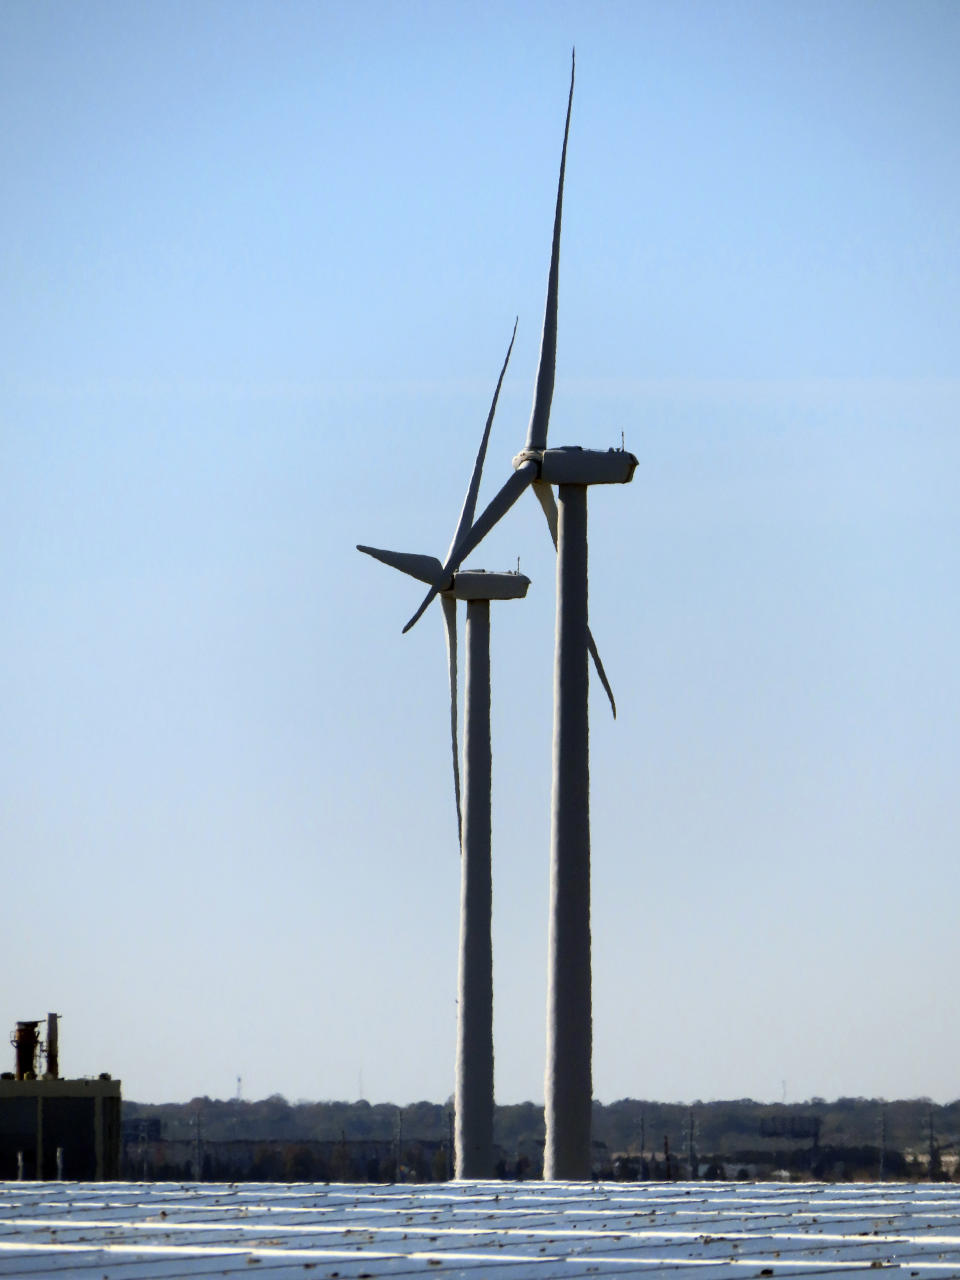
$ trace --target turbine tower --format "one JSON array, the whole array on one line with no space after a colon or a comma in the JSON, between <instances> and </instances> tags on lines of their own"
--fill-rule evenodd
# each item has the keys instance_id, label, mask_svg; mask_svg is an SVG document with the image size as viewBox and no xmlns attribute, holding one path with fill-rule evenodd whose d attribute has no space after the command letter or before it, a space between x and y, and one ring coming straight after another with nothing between
<instances>
[{"instance_id":1,"label":"turbine tower","mask_svg":"<svg viewBox=\"0 0 960 1280\"><path fill-rule=\"evenodd\" d=\"M455 1168L458 1179L493 1177L494 1169L493 1132L494 1106L493 999L492 973L491 778L489 610L491 601L525 597L530 580L518 572L451 571L436 558L397 553L361 545L358 549L439 589L447 644L451 713L451 741L461 857L460 926L455 1101ZM472 524L489 434L513 343L513 336L500 374L464 503L447 558L448 563ZM461 800L457 721L458 687L456 601L467 601L463 806Z\"/></svg>"},{"instance_id":2,"label":"turbine tower","mask_svg":"<svg viewBox=\"0 0 960 1280\"><path fill-rule=\"evenodd\" d=\"M524 449L513 459L514 471L462 540L447 568L455 569L531 485L546 516L557 550L557 575L548 965L547 1055L545 1078L546 1139L544 1173L546 1179L587 1179L591 1173L592 1031L591 979L588 672L587 657L589 651L613 706L613 699L588 626L587 488L595 484L629 483L638 461L624 449L603 451L574 447L546 447L556 368L559 254L564 178L575 72L572 64L554 222L547 295L534 400ZM412 626L438 590L432 587L405 630ZM559 506L550 486L558 485Z\"/></svg>"}]
</instances>

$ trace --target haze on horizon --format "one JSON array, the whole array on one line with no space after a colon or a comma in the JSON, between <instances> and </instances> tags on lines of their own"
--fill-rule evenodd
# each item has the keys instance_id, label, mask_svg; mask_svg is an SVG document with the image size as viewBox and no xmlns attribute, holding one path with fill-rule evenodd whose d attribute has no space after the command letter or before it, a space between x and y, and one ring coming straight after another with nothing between
<instances>
[{"instance_id":1,"label":"haze on horizon","mask_svg":"<svg viewBox=\"0 0 960 1280\"><path fill-rule=\"evenodd\" d=\"M616 724L592 683L594 1093L671 1100L835 1096L956 1098L960 1035L955 996L960 819L960 504L960 140L960 9L944 1L718 5L637 3L449 6L205 0L192 6L9 0L0 11L0 272L0 837L8 871L1 911L7 963L0 1027L59 1011L64 1074L114 1073L138 1101L243 1096L444 1100L453 1090L458 880L442 635L436 617L400 637L419 593L355 553L355 542L434 552L453 526L515 314L520 324L489 447L482 505L504 473L530 411L571 46L577 49L577 84L565 189L557 377L550 441L628 446L641 460L629 492L591 500L591 623L618 701ZM535 503L520 504L477 552L470 567L520 568L533 580L528 600L498 615L493 634L495 1028L498 1102L543 1099L554 564Z\"/></svg>"}]
</instances>

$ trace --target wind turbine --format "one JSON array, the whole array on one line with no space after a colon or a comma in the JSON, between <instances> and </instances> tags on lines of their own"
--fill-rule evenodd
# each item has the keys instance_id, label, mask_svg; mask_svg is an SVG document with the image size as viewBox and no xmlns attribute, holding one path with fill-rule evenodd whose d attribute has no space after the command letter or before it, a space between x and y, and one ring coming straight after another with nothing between
<instances>
[{"instance_id":1,"label":"wind turbine","mask_svg":"<svg viewBox=\"0 0 960 1280\"><path fill-rule=\"evenodd\" d=\"M441 599L448 657L452 753L461 855L460 927L455 1102L455 1168L457 1178L490 1178L494 1172L493 1133L494 1104L493 1005L491 923L492 901L491 848L490 623L490 601L525 597L530 580L518 572L450 571L438 559L358 545L357 549L436 587ZM470 483L445 563L455 557L461 540L472 525L488 438L516 331L516 324L492 401ZM457 721L458 687L456 601L467 601L463 806L461 802Z\"/></svg>"},{"instance_id":2,"label":"wind turbine","mask_svg":"<svg viewBox=\"0 0 960 1280\"><path fill-rule=\"evenodd\" d=\"M547 438L556 367L559 253L565 166L574 86L575 58L572 65L556 204L546 302L535 393L525 446L512 462L515 470L460 542L444 569L452 572L498 522L527 488L532 487L545 513L557 550L557 592L554 682L554 720L548 961L547 1057L545 1077L545 1179L586 1179L591 1174L592 1024L591 989L588 652L592 655L602 682L613 702L588 625L587 488L594 484L630 483L638 458L622 449L602 451L572 446L548 449ZM437 592L433 586L406 627L412 626ZM558 485L559 506L550 486Z\"/></svg>"}]
</instances>

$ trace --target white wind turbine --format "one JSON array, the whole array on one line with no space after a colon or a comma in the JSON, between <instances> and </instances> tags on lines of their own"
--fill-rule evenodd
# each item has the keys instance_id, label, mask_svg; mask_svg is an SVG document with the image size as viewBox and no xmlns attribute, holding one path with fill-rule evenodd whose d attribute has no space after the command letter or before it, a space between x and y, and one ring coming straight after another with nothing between
<instances>
[{"instance_id":1,"label":"white wind turbine","mask_svg":"<svg viewBox=\"0 0 960 1280\"><path fill-rule=\"evenodd\" d=\"M547 1053L545 1080L545 1179L585 1179L591 1174L592 1029L590 903L588 651L613 705L613 698L588 627L587 548L587 486L594 484L628 483L638 460L625 450L587 450L577 446L547 449L547 437L556 366L559 255L564 177L575 72L572 66L556 204L547 295L534 400L524 449L513 460L513 473L460 542L444 569L452 573L530 485L544 510L557 551L557 590L554 689L554 721L548 964ZM433 586L405 630L414 624L439 589ZM558 485L559 508L550 486Z\"/></svg>"},{"instance_id":2,"label":"white wind turbine","mask_svg":"<svg viewBox=\"0 0 960 1280\"><path fill-rule=\"evenodd\" d=\"M393 552L361 545L357 549L428 584L440 594L447 645L450 694L451 739L461 861L460 929L455 1097L455 1169L457 1178L488 1178L493 1176L494 1063L493 1038L491 823L491 783L489 601L525 597L530 580L518 572L451 571L448 566L472 524L490 429L513 344L512 337L496 388L458 524L444 565L434 557ZM456 600L467 601L463 807L461 801L457 721L458 685Z\"/></svg>"}]
</instances>

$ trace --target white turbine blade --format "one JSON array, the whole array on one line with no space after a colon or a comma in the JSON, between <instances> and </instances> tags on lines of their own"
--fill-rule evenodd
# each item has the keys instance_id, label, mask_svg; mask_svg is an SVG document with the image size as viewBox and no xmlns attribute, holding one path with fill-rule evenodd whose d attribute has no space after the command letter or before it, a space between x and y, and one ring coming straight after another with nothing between
<instances>
[{"instance_id":1,"label":"white turbine blade","mask_svg":"<svg viewBox=\"0 0 960 1280\"><path fill-rule=\"evenodd\" d=\"M456 530L447 553L448 560L461 538L471 526L473 522L483 466L490 432L503 381L514 343L518 321L516 318L513 332L494 393L467 493L464 500Z\"/></svg>"},{"instance_id":2,"label":"white turbine blade","mask_svg":"<svg viewBox=\"0 0 960 1280\"><path fill-rule=\"evenodd\" d=\"M558 545L558 508L552 488L548 483L538 479L534 483L534 491L544 512L548 524L555 549ZM588 648L593 660L599 678L609 700L614 720L617 714L615 700L592 634L588 627Z\"/></svg>"},{"instance_id":3,"label":"white turbine blade","mask_svg":"<svg viewBox=\"0 0 960 1280\"><path fill-rule=\"evenodd\" d=\"M591 631L588 626L588 648L593 660L598 676L610 702L613 718L616 719L617 712L614 697Z\"/></svg>"},{"instance_id":4,"label":"white turbine blade","mask_svg":"<svg viewBox=\"0 0 960 1280\"><path fill-rule=\"evenodd\" d=\"M455 571L465 559L500 520L536 478L538 467L536 462L528 460L515 470L484 510L458 545L453 558L444 565L446 571Z\"/></svg>"},{"instance_id":5,"label":"white turbine blade","mask_svg":"<svg viewBox=\"0 0 960 1280\"><path fill-rule=\"evenodd\" d=\"M491 501L443 566L444 575L452 575L464 560L509 509L536 477L537 463L529 459L515 471ZM412 628L442 587L434 584L416 612L403 628L404 634Z\"/></svg>"},{"instance_id":6,"label":"white turbine blade","mask_svg":"<svg viewBox=\"0 0 960 1280\"><path fill-rule=\"evenodd\" d=\"M534 401L529 424L526 445L527 450L542 450L546 448L550 413L555 378L557 333L559 253L562 215L562 203L566 156L574 86L575 54L573 58L554 223L548 286Z\"/></svg>"},{"instance_id":7,"label":"white turbine blade","mask_svg":"<svg viewBox=\"0 0 960 1280\"><path fill-rule=\"evenodd\" d=\"M544 512L552 538L555 550L558 546L558 509L551 485L540 479L536 479L533 485L535 494Z\"/></svg>"},{"instance_id":8,"label":"white turbine blade","mask_svg":"<svg viewBox=\"0 0 960 1280\"><path fill-rule=\"evenodd\" d=\"M395 552L357 544L358 550L421 581L432 585L442 582L444 577L443 564L435 557L410 553Z\"/></svg>"},{"instance_id":9,"label":"white turbine blade","mask_svg":"<svg viewBox=\"0 0 960 1280\"><path fill-rule=\"evenodd\" d=\"M458 726L458 667L456 601L449 596L441 595L441 601L447 649L450 692L450 714L452 755L458 831L458 840L462 850L462 821Z\"/></svg>"}]
</instances>

